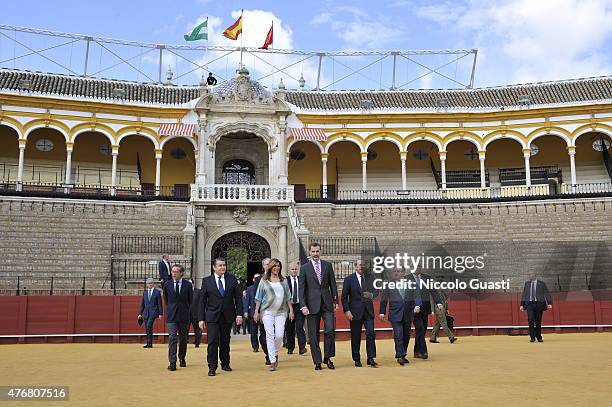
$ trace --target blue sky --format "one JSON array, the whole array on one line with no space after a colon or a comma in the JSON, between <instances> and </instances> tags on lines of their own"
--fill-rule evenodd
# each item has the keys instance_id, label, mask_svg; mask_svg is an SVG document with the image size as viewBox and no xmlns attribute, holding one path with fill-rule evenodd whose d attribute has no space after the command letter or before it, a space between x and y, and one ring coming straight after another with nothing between
<instances>
[{"instance_id":1,"label":"blue sky","mask_svg":"<svg viewBox=\"0 0 612 407\"><path fill-rule=\"evenodd\" d=\"M241 8L245 9L244 46L260 46L273 19L275 23L275 48L317 50L426 49L479 48L475 86L486 86L612 74L612 0L468 0L446 1L402 0L358 1L215 1L205 0L161 1L71 1L67 0L6 2L3 6L1 22L5 24L154 43L183 44L182 35L205 17L209 17L210 45L240 45L222 37L221 31L234 21ZM383 88L388 86L391 65L389 61L372 65L360 75L337 82L327 89L358 88ZM131 61L148 77L125 66L104 71L101 76L146 81L156 75L157 56L151 53ZM312 59L292 67L286 74L278 73L265 78L266 84L274 86L281 78L292 88L297 77L303 73L309 87L313 86L316 61ZM175 83L196 84L201 71L189 72L194 66L172 54L164 59L164 73L169 64L175 72ZM74 44L49 52L51 59L59 58L65 65L80 73L82 45ZM41 58L29 57L13 62L3 62L1 66L60 72L64 70ZM409 83L405 87L457 87L454 83L433 74ZM418 64L403 60L398 65L398 82L405 82L424 73ZM329 84L343 77L346 72L340 61L326 61L322 82ZM92 49L89 74L113 63L113 56L104 50ZM447 75L465 83L469 76L469 61L465 59L444 68ZM0 61L27 51L3 36L0 40ZM239 56L235 55L215 63L211 68L221 77L230 76ZM256 78L272 73L269 67L252 56L245 56L245 64ZM53 44L48 38L18 34L17 38L36 49ZM266 59L275 65L288 64L295 61L281 55ZM354 59L347 63L354 67L372 60ZM124 56L135 55L136 51L112 48ZM449 59L433 59L420 62L440 65ZM212 58L210 54L189 57L200 62ZM11 38L11 32L2 31Z\"/></svg>"}]
</instances>

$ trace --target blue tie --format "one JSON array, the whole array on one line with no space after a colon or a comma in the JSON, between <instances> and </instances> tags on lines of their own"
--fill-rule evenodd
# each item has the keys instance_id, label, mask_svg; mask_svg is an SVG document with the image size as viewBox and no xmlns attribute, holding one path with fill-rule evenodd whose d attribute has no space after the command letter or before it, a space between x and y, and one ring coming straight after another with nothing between
<instances>
[{"instance_id":1,"label":"blue tie","mask_svg":"<svg viewBox=\"0 0 612 407\"><path fill-rule=\"evenodd\" d=\"M222 296L224 296L225 291L224 290L223 283L222 285L221 277L218 277L218 288L221 295Z\"/></svg>"}]
</instances>

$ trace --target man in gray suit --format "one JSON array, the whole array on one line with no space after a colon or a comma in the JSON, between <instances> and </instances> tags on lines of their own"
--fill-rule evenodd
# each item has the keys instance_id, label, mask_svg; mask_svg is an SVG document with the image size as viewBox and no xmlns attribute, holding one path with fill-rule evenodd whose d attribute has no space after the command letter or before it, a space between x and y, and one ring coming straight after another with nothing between
<instances>
[{"instance_id":1,"label":"man in gray suit","mask_svg":"<svg viewBox=\"0 0 612 407\"><path fill-rule=\"evenodd\" d=\"M335 368L331 358L335 356L335 341L334 332L335 318L334 314L338 307L338 294L334 272L331 264L320 259L322 246L318 243L311 243L309 247L310 261L303 265L300 269L298 289L300 308L307 321L308 334L312 358L315 365L315 370L322 370L321 363L325 363L330 370ZM324 325L324 359L321 355L319 332L321 317L323 317Z\"/></svg>"}]
</instances>

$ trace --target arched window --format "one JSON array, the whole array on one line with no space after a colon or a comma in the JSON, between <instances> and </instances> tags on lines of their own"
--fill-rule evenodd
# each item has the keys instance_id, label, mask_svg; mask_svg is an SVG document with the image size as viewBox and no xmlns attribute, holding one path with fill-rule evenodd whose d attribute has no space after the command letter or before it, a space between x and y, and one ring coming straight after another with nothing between
<instances>
[{"instance_id":1,"label":"arched window","mask_svg":"<svg viewBox=\"0 0 612 407\"><path fill-rule=\"evenodd\" d=\"M253 164L245 160L232 160L225 163L223 167L223 184L255 184L255 170Z\"/></svg>"}]
</instances>

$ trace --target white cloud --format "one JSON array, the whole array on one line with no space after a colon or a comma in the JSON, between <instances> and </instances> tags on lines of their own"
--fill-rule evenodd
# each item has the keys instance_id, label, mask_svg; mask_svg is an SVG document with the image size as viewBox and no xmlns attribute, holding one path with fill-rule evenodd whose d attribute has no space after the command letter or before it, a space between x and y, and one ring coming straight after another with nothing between
<instances>
[{"instance_id":1,"label":"white cloud","mask_svg":"<svg viewBox=\"0 0 612 407\"><path fill-rule=\"evenodd\" d=\"M467 0L462 3L448 2L433 6L422 6L416 11L419 17L436 22L444 29L449 29L459 34L469 36L476 46L480 48L477 78L483 76L515 82L539 81L609 74L612 67L610 57L604 53L604 48L612 39L612 3L608 0L499 0L492 1Z\"/></svg>"}]
</instances>

